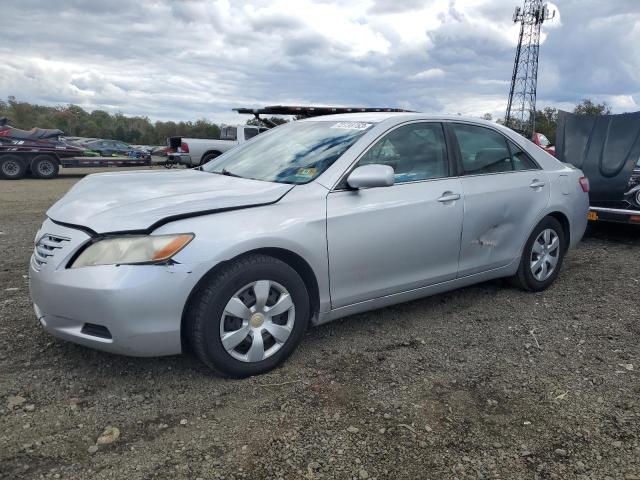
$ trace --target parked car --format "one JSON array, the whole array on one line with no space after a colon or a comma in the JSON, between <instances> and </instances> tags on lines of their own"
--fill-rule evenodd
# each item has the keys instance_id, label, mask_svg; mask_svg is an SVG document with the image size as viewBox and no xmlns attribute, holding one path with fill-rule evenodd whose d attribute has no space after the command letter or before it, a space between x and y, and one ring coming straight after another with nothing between
<instances>
[{"instance_id":1,"label":"parked car","mask_svg":"<svg viewBox=\"0 0 640 480\"><path fill-rule=\"evenodd\" d=\"M188 166L192 167L202 165L210 161L225 152L247 141L261 133L267 130L267 128L254 126L243 125L239 126L226 126L221 129L220 139L205 139L174 137L170 137L168 140L169 145L168 160Z\"/></svg>"},{"instance_id":2,"label":"parked car","mask_svg":"<svg viewBox=\"0 0 640 480\"><path fill-rule=\"evenodd\" d=\"M189 348L208 366L228 376L241 377L267 372L285 360L302 340L307 326L505 276L527 291L542 291L556 280L568 249L579 243L587 224L588 183L579 169L561 163L512 130L483 120L413 114L378 113L328 116L293 122L273 129L196 170L97 174L85 177L51 208L38 234L30 266L30 289L37 317L50 334L90 347L126 355L149 356L177 354Z\"/></svg>"},{"instance_id":3,"label":"parked car","mask_svg":"<svg viewBox=\"0 0 640 480\"><path fill-rule=\"evenodd\" d=\"M96 139L95 140L84 143L86 149L96 152L102 157L117 156L124 156L138 158L149 156L148 152L136 148L121 141L113 140Z\"/></svg>"},{"instance_id":4,"label":"parked car","mask_svg":"<svg viewBox=\"0 0 640 480\"><path fill-rule=\"evenodd\" d=\"M548 153L555 156L555 147L544 134L535 132L533 135L533 142Z\"/></svg>"}]
</instances>

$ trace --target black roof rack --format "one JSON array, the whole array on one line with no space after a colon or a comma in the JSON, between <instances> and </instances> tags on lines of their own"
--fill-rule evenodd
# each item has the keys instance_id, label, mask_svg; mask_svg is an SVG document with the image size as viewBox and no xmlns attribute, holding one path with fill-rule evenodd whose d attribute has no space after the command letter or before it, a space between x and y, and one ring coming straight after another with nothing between
<instances>
[{"instance_id":1,"label":"black roof rack","mask_svg":"<svg viewBox=\"0 0 640 480\"><path fill-rule=\"evenodd\" d=\"M338 107L316 106L288 106L276 105L257 108L237 108L233 110L241 114L266 115L297 115L310 117L324 115L346 113L379 112L413 112L410 110L391 108L357 107Z\"/></svg>"},{"instance_id":2,"label":"black roof rack","mask_svg":"<svg viewBox=\"0 0 640 480\"><path fill-rule=\"evenodd\" d=\"M294 115L300 117L312 117L326 115L347 113L380 112L414 112L410 110L395 108L361 107L339 107L317 106L290 106L277 105L273 106L268 106L257 108L235 108L233 110L241 114L253 114L255 118L269 126L273 126L269 120L260 117L260 115Z\"/></svg>"}]
</instances>

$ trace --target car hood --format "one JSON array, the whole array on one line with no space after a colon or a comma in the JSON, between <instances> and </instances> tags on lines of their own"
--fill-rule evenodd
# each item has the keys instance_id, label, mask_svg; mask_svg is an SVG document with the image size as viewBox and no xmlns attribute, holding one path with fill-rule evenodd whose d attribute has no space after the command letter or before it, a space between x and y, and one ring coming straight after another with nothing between
<instances>
[{"instance_id":1,"label":"car hood","mask_svg":"<svg viewBox=\"0 0 640 480\"><path fill-rule=\"evenodd\" d=\"M151 172L125 172L93 174L81 180L47 211L47 216L55 221L84 227L100 233L149 229L174 218L210 213L221 210L263 205L276 202L294 187L288 184L282 184L232 177L192 170L181 171Z\"/></svg>"}]
</instances>

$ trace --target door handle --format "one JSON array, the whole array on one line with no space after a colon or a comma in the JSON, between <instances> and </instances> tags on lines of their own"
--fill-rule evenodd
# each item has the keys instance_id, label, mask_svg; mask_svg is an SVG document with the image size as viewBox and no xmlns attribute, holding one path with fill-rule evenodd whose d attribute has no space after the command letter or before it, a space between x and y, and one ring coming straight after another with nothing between
<instances>
[{"instance_id":1,"label":"door handle","mask_svg":"<svg viewBox=\"0 0 640 480\"><path fill-rule=\"evenodd\" d=\"M533 180L533 182L528 186L533 189L537 189L541 188L545 186L545 182L537 180Z\"/></svg>"},{"instance_id":2,"label":"door handle","mask_svg":"<svg viewBox=\"0 0 640 480\"><path fill-rule=\"evenodd\" d=\"M437 201L441 203L445 203L450 202L457 200L461 198L460 194L455 194L451 192L448 191L443 193L443 194Z\"/></svg>"}]
</instances>

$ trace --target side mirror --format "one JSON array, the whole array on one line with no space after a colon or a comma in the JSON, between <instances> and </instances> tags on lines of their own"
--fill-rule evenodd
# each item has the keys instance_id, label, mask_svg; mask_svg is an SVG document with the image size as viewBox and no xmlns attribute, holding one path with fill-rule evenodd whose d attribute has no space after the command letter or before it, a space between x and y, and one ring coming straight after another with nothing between
<instances>
[{"instance_id":1,"label":"side mirror","mask_svg":"<svg viewBox=\"0 0 640 480\"><path fill-rule=\"evenodd\" d=\"M347 179L347 184L354 189L380 187L386 187L394 185L394 170L391 166L379 164L370 164L358 167L351 172Z\"/></svg>"}]
</instances>

